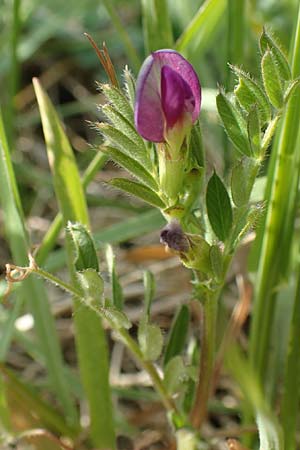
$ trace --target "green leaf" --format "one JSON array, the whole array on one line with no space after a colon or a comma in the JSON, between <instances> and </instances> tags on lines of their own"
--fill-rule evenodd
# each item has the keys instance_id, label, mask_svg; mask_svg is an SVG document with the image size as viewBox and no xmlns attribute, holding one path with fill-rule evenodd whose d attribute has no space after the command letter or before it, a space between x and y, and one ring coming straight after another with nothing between
<instances>
[{"instance_id":1,"label":"green leaf","mask_svg":"<svg viewBox=\"0 0 300 450\"><path fill-rule=\"evenodd\" d=\"M175 356L169 361L164 370L164 378L163 382L168 392L172 395L177 393L181 391L185 388L185 384L190 378L188 369L184 366L183 360L181 356Z\"/></svg>"},{"instance_id":2,"label":"green leaf","mask_svg":"<svg viewBox=\"0 0 300 450\"><path fill-rule=\"evenodd\" d=\"M222 120L227 134L230 139L237 149L243 154L247 156L251 156L251 148L248 140L247 131L247 126L245 121L237 107L231 102L223 92L220 92L216 98L217 108L220 116Z\"/></svg>"},{"instance_id":3,"label":"green leaf","mask_svg":"<svg viewBox=\"0 0 300 450\"><path fill-rule=\"evenodd\" d=\"M252 149L252 153L257 157L259 157L261 152L261 128L259 112L257 107L253 107L250 111L248 115L247 125L249 141L250 141L250 145Z\"/></svg>"},{"instance_id":4,"label":"green leaf","mask_svg":"<svg viewBox=\"0 0 300 450\"><path fill-rule=\"evenodd\" d=\"M122 190L127 193L131 194L158 208L165 208L165 205L157 194L153 191L147 187L141 184L127 179L121 178L115 178L110 181L109 184L117 188Z\"/></svg>"},{"instance_id":5,"label":"green leaf","mask_svg":"<svg viewBox=\"0 0 300 450\"><path fill-rule=\"evenodd\" d=\"M33 83L39 106L47 148L49 164L53 175L53 181L56 192L58 193L57 198L63 215L68 216L68 220L75 221L79 221L83 223L87 221L88 214L79 174L75 162L74 155L69 142L65 134L62 126L51 102L47 95L43 90L37 78L34 78Z\"/></svg>"},{"instance_id":6,"label":"green leaf","mask_svg":"<svg viewBox=\"0 0 300 450\"><path fill-rule=\"evenodd\" d=\"M218 238L222 241L225 241L228 237L230 233L232 225L232 210L230 200L226 189L224 185L218 176L215 171L208 183L206 197L206 203L209 220L213 230Z\"/></svg>"},{"instance_id":7,"label":"green leaf","mask_svg":"<svg viewBox=\"0 0 300 450\"><path fill-rule=\"evenodd\" d=\"M135 97L136 91L135 93L136 86L136 82L130 70L126 65L123 73L124 79L124 86L126 94L127 99L129 103L133 110L135 103Z\"/></svg>"},{"instance_id":8,"label":"green leaf","mask_svg":"<svg viewBox=\"0 0 300 450\"><path fill-rule=\"evenodd\" d=\"M145 294L144 305L144 315L149 318L150 314L151 306L155 293L155 284L154 275L148 270L147 270L143 272L144 290Z\"/></svg>"},{"instance_id":9,"label":"green leaf","mask_svg":"<svg viewBox=\"0 0 300 450\"><path fill-rule=\"evenodd\" d=\"M115 434L109 381L108 354L106 339L104 331L97 313L89 308L83 308L78 298L74 298L74 311L75 335L78 355L80 374L88 402L91 422L90 429L91 438L95 446L100 449L115 448ZM78 170L73 152L52 104L50 100L42 88L38 80L34 79L33 83L39 106L47 148L48 157L52 172L55 191L63 218L65 227L69 221L82 223L85 227L89 225L89 221L86 202ZM73 285L78 288L78 281L74 264L74 253L77 254L73 239L67 238L66 243L69 268ZM87 270L90 267L82 267Z\"/></svg>"},{"instance_id":10,"label":"green leaf","mask_svg":"<svg viewBox=\"0 0 300 450\"><path fill-rule=\"evenodd\" d=\"M123 292L116 272L115 261L115 255L114 255L112 247L109 245L107 245L106 250L106 257L112 290L112 298L113 304L117 309L122 310L123 306Z\"/></svg>"},{"instance_id":11,"label":"green leaf","mask_svg":"<svg viewBox=\"0 0 300 450\"><path fill-rule=\"evenodd\" d=\"M79 223L68 222L67 228L67 232L70 236L73 242L73 246L75 251L74 258L73 262L77 271L91 268L99 272L99 265L94 242L90 234L85 226Z\"/></svg>"},{"instance_id":12,"label":"green leaf","mask_svg":"<svg viewBox=\"0 0 300 450\"><path fill-rule=\"evenodd\" d=\"M121 90L110 84L100 84L99 82L98 86L99 90L103 93L108 102L130 123L134 123L134 117L133 108L130 104L128 100ZM102 106L99 107L102 108Z\"/></svg>"},{"instance_id":13,"label":"green leaf","mask_svg":"<svg viewBox=\"0 0 300 450\"><path fill-rule=\"evenodd\" d=\"M106 145L101 147L101 151L111 156L112 160L124 168L139 180L155 191L158 190L158 184L149 172L138 162L127 155L123 153L123 152L116 148L111 146Z\"/></svg>"},{"instance_id":14,"label":"green leaf","mask_svg":"<svg viewBox=\"0 0 300 450\"><path fill-rule=\"evenodd\" d=\"M73 424L77 422L77 415L70 392L67 380L64 374L64 365L54 320L45 288L41 280L31 277L23 281L16 290L14 307L2 335L0 356L3 361L14 333L14 323L23 306L25 300L34 320L34 328L37 340L39 340L44 356L45 363L52 390L62 407L65 415ZM0 192L1 204L4 215L4 224L5 232L15 264L26 266L28 262L28 252L31 246L25 226L22 207L5 132L0 111Z\"/></svg>"},{"instance_id":15,"label":"green leaf","mask_svg":"<svg viewBox=\"0 0 300 450\"><path fill-rule=\"evenodd\" d=\"M173 48L173 38L172 27L168 7L168 0L142 0L143 27L144 33L144 41L147 54L162 48Z\"/></svg>"},{"instance_id":16,"label":"green leaf","mask_svg":"<svg viewBox=\"0 0 300 450\"><path fill-rule=\"evenodd\" d=\"M284 53L276 42L274 38L264 29L260 39L260 45L261 53L264 54L269 50L272 52L273 58L275 63L277 67L280 78L287 81L291 79L291 71L286 57Z\"/></svg>"},{"instance_id":17,"label":"green leaf","mask_svg":"<svg viewBox=\"0 0 300 450\"><path fill-rule=\"evenodd\" d=\"M110 104L106 104L100 107L102 111L109 120L114 127L120 131L138 146L145 149L146 152L146 147L143 140L136 130L132 122L128 121L117 108L117 107Z\"/></svg>"},{"instance_id":18,"label":"green leaf","mask_svg":"<svg viewBox=\"0 0 300 450\"><path fill-rule=\"evenodd\" d=\"M190 317L189 309L187 305L182 305L179 310L175 317L169 333L168 340L166 345L166 349L164 355L164 366L166 366L171 359L176 356L181 354L183 350L186 343L188 333Z\"/></svg>"},{"instance_id":19,"label":"green leaf","mask_svg":"<svg viewBox=\"0 0 300 450\"><path fill-rule=\"evenodd\" d=\"M113 328L120 329L124 328L126 329L130 329L132 325L131 323L125 314L114 306L106 306L103 308L99 308L99 313L107 320L111 323L112 323Z\"/></svg>"},{"instance_id":20,"label":"green leaf","mask_svg":"<svg viewBox=\"0 0 300 450\"><path fill-rule=\"evenodd\" d=\"M274 107L278 109L282 108L283 104L283 85L279 73L278 69L273 53L269 50L267 50L264 55L261 61L261 68L263 81L266 93L270 101Z\"/></svg>"},{"instance_id":21,"label":"green leaf","mask_svg":"<svg viewBox=\"0 0 300 450\"><path fill-rule=\"evenodd\" d=\"M95 269L90 268L77 273L76 275L81 289L83 294L84 299L87 303L92 305L99 306L103 301L104 284L103 280L101 276Z\"/></svg>"},{"instance_id":22,"label":"green leaf","mask_svg":"<svg viewBox=\"0 0 300 450\"><path fill-rule=\"evenodd\" d=\"M235 88L234 92L240 104L245 110L249 112L255 104L257 106L262 124L268 123L271 118L271 109L270 104L268 98L265 93L261 86L248 74L235 66L230 66L232 70L239 79L239 84Z\"/></svg>"},{"instance_id":23,"label":"green leaf","mask_svg":"<svg viewBox=\"0 0 300 450\"><path fill-rule=\"evenodd\" d=\"M236 206L240 207L247 204L249 200L252 188L252 179L251 174L255 163L251 159L247 158L243 158L235 165L232 171L231 182L231 188L232 198Z\"/></svg>"},{"instance_id":24,"label":"green leaf","mask_svg":"<svg viewBox=\"0 0 300 450\"><path fill-rule=\"evenodd\" d=\"M150 172L152 171L152 165L149 154L144 144L138 145L128 137L120 131L112 126L106 123L96 123L96 127L105 137L113 146L117 146L123 153L139 162L142 165Z\"/></svg>"},{"instance_id":25,"label":"green leaf","mask_svg":"<svg viewBox=\"0 0 300 450\"><path fill-rule=\"evenodd\" d=\"M153 324L149 324L146 318L145 318L140 321L138 331L138 340L140 348L144 356L145 360L150 361L156 361L159 357L161 353L163 345L163 339L162 334L160 329L157 325Z\"/></svg>"}]
</instances>

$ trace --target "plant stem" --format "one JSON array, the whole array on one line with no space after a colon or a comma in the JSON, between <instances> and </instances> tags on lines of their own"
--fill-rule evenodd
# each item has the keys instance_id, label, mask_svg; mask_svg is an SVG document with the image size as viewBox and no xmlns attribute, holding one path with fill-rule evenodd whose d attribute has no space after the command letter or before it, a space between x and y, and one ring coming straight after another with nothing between
<instances>
[{"instance_id":1,"label":"plant stem","mask_svg":"<svg viewBox=\"0 0 300 450\"><path fill-rule=\"evenodd\" d=\"M192 425L195 429L199 429L205 419L207 412L207 405L211 390L211 383L214 364L216 331L217 303L219 294L219 290L207 294L203 301L203 320L201 342L201 355L199 377L194 404L190 414L190 420Z\"/></svg>"},{"instance_id":2,"label":"plant stem","mask_svg":"<svg viewBox=\"0 0 300 450\"><path fill-rule=\"evenodd\" d=\"M132 338L125 328L116 328L115 324L105 313L105 308L96 307L91 304L87 304L82 297L82 293L75 287L69 284L52 274L36 266L32 266L31 272L49 281L60 288L79 299L81 303L93 310L99 316L107 321L112 329L114 329L121 337L126 346L131 352L139 364L149 375L157 392L160 396L163 403L167 411L172 411L177 412L177 408L172 398L170 398L159 374L152 362L144 360L142 352L136 342Z\"/></svg>"}]
</instances>

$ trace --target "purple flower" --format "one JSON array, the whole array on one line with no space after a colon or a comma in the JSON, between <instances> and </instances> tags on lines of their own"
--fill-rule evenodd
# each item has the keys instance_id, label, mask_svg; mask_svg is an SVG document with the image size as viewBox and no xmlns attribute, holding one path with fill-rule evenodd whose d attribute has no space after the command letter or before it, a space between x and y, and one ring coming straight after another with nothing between
<instances>
[{"instance_id":1,"label":"purple flower","mask_svg":"<svg viewBox=\"0 0 300 450\"><path fill-rule=\"evenodd\" d=\"M177 52L173 50L159 50L154 52L144 61L137 80L137 91L135 109L135 126L141 136L150 141L155 142L163 142L168 141L168 136L177 131L185 133L198 118L200 110L201 100L201 87L197 76L191 64Z\"/></svg>"},{"instance_id":2,"label":"purple flower","mask_svg":"<svg viewBox=\"0 0 300 450\"><path fill-rule=\"evenodd\" d=\"M160 242L165 245L170 249L174 250L181 253L187 252L189 249L189 242L187 237L184 233L178 221L177 220L173 220L165 226L161 232L160 237Z\"/></svg>"}]
</instances>

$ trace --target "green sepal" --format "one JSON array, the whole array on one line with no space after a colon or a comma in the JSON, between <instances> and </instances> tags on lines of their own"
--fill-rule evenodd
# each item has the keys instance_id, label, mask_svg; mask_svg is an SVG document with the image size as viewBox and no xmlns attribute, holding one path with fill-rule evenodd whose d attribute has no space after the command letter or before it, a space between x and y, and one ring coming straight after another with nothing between
<instances>
[{"instance_id":1,"label":"green sepal","mask_svg":"<svg viewBox=\"0 0 300 450\"><path fill-rule=\"evenodd\" d=\"M78 280L79 286L82 291L82 295L87 304L91 304L95 306L100 306L103 302L104 283L102 278L100 274L94 269L89 268L75 274Z\"/></svg>"},{"instance_id":2,"label":"green sepal","mask_svg":"<svg viewBox=\"0 0 300 450\"><path fill-rule=\"evenodd\" d=\"M250 111L248 115L247 121L247 125L248 135L249 140L253 155L257 157L261 156L260 155L261 149L261 128L260 117L258 109L255 105Z\"/></svg>"},{"instance_id":3,"label":"green sepal","mask_svg":"<svg viewBox=\"0 0 300 450\"><path fill-rule=\"evenodd\" d=\"M166 366L171 359L176 356L181 354L183 350L186 343L188 332L189 327L190 315L189 309L187 305L181 305L179 310L175 317L170 330L168 338L164 355L164 366Z\"/></svg>"},{"instance_id":4,"label":"green sepal","mask_svg":"<svg viewBox=\"0 0 300 450\"><path fill-rule=\"evenodd\" d=\"M263 124L268 123L271 118L271 109L269 101L263 89L257 81L255 80L247 73L235 66L230 66L232 70L239 80L239 84L235 88L234 93L240 104L248 113L255 104L259 111L260 119Z\"/></svg>"},{"instance_id":5,"label":"green sepal","mask_svg":"<svg viewBox=\"0 0 300 450\"><path fill-rule=\"evenodd\" d=\"M94 242L89 232L85 226L79 223L68 222L66 230L72 241L74 252L74 264L76 271L81 271L87 269L93 269L99 272L99 266L98 259Z\"/></svg>"},{"instance_id":6,"label":"green sepal","mask_svg":"<svg viewBox=\"0 0 300 450\"><path fill-rule=\"evenodd\" d=\"M246 122L238 108L233 104L225 94L221 91L218 95L216 99L217 108L220 116L223 122L225 130L228 136L236 148L243 154L249 156L251 155L251 150L247 135L247 127Z\"/></svg>"},{"instance_id":7,"label":"green sepal","mask_svg":"<svg viewBox=\"0 0 300 450\"><path fill-rule=\"evenodd\" d=\"M124 153L117 148L108 145L104 145L99 148L103 153L108 154L114 162L118 164L124 168L136 178L140 181L147 185L150 189L157 190L158 188L158 184L149 172L141 164Z\"/></svg>"},{"instance_id":8,"label":"green sepal","mask_svg":"<svg viewBox=\"0 0 300 450\"><path fill-rule=\"evenodd\" d=\"M291 79L291 72L289 64L287 59L285 55L279 46L271 35L264 29L260 39L260 45L261 53L264 54L268 49L272 52L273 58L278 70L281 79L287 81Z\"/></svg>"},{"instance_id":9,"label":"green sepal","mask_svg":"<svg viewBox=\"0 0 300 450\"><path fill-rule=\"evenodd\" d=\"M274 56L271 50L267 50L263 56L261 61L261 65L262 77L266 93L271 103L274 107L278 109L282 108L283 104L283 84L279 74L278 67L274 58Z\"/></svg>"},{"instance_id":10,"label":"green sepal","mask_svg":"<svg viewBox=\"0 0 300 450\"><path fill-rule=\"evenodd\" d=\"M249 200L253 184L253 180L251 176L253 169L255 166L255 161L251 159L247 158L243 158L235 165L232 171L231 182L231 189L232 197L233 201L237 207L240 207L247 204Z\"/></svg>"},{"instance_id":11,"label":"green sepal","mask_svg":"<svg viewBox=\"0 0 300 450\"><path fill-rule=\"evenodd\" d=\"M229 196L225 187L223 183L216 173L215 171L210 179L208 183L206 195L206 204L208 216L211 226L213 230L216 235L221 241L225 241L228 237L230 233L232 225L232 210Z\"/></svg>"},{"instance_id":12,"label":"green sepal","mask_svg":"<svg viewBox=\"0 0 300 450\"><path fill-rule=\"evenodd\" d=\"M189 145L190 155L192 159L196 162L197 166L202 167L206 166L205 165L205 161L203 144L201 131L200 126L198 121L192 128L190 135L190 141Z\"/></svg>"},{"instance_id":13,"label":"green sepal","mask_svg":"<svg viewBox=\"0 0 300 450\"><path fill-rule=\"evenodd\" d=\"M166 206L158 195L153 191L146 186L136 182L123 178L117 178L110 180L108 184L121 190L125 192L135 196L148 203L158 208L162 208L162 210Z\"/></svg>"},{"instance_id":14,"label":"green sepal","mask_svg":"<svg viewBox=\"0 0 300 450\"><path fill-rule=\"evenodd\" d=\"M162 334L160 329L157 325L148 323L147 318L143 318L139 323L138 332L138 339L139 345L144 357L148 361L154 361L158 359L161 353L163 345L163 339Z\"/></svg>"},{"instance_id":15,"label":"green sepal","mask_svg":"<svg viewBox=\"0 0 300 450\"><path fill-rule=\"evenodd\" d=\"M111 285L112 293L112 300L113 304L117 309L122 310L123 306L123 292L117 274L115 264L115 255L114 255L112 247L109 245L107 245L106 250L106 258Z\"/></svg>"}]
</instances>

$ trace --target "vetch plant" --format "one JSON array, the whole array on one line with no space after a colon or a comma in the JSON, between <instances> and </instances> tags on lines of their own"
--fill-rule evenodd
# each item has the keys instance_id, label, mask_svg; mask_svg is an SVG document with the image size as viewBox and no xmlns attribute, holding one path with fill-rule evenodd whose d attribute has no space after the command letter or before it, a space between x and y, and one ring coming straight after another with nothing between
<instances>
[{"instance_id":1,"label":"vetch plant","mask_svg":"<svg viewBox=\"0 0 300 450\"><path fill-rule=\"evenodd\" d=\"M152 52L142 65L136 81L127 67L124 72L124 90L120 87L106 48L98 53L110 80L110 84L98 84L106 102L99 106L107 121L93 124L103 138L101 152L126 170L130 177L113 178L108 184L147 203L161 212L167 223L160 231L160 242L180 258L183 265L191 271L194 304L201 319L201 335L192 353L186 349L191 312L186 304L180 307L165 343L160 327L151 320L151 309L155 288L153 274L144 272L144 305L135 339L131 333L132 324L125 313L122 287L117 275L115 259L111 246L106 247L106 257L112 290L111 298L106 298L93 237L89 230L89 220L81 183L71 150L56 113L38 81L34 81L57 196L66 230L66 249L71 281L67 282L41 268L31 255L29 267L7 265L7 280L10 286L34 274L59 286L74 297L76 335L81 375L90 410L92 441L98 448L115 448L115 435L108 377L108 359L102 321L108 323L114 334L130 351L137 362L148 374L165 408L180 450L195 450L205 445L201 430L208 413L209 400L214 388L218 305L231 262L244 237L256 227L264 213L265 204L252 201L251 195L258 175L264 163L279 121L299 87L299 78L292 72L284 54L271 36L264 30L260 40L261 58L261 77L257 80L239 67L230 66L236 82L233 92L228 93L221 87L216 100L217 109L225 131L235 150L229 178L226 182L217 170L207 168L205 151L200 130L201 88L197 73L189 62L175 50L163 49ZM280 426L264 396L260 378L267 344L265 336L263 350L259 349L258 337L254 335L251 350L251 368L239 349L232 347L231 354L226 347L227 368L235 375L243 392L251 385L253 396L249 398L251 413L255 415L259 432L261 450L283 449ZM263 323L261 300L259 295L257 308L259 313L254 320L254 330ZM98 409L101 402L103 414L108 411L106 424L99 418ZM72 177L65 178L71 160ZM101 386L97 384L96 374L100 374ZM89 344L94 351L89 355ZM97 353L102 355L100 363Z\"/></svg>"}]
</instances>

